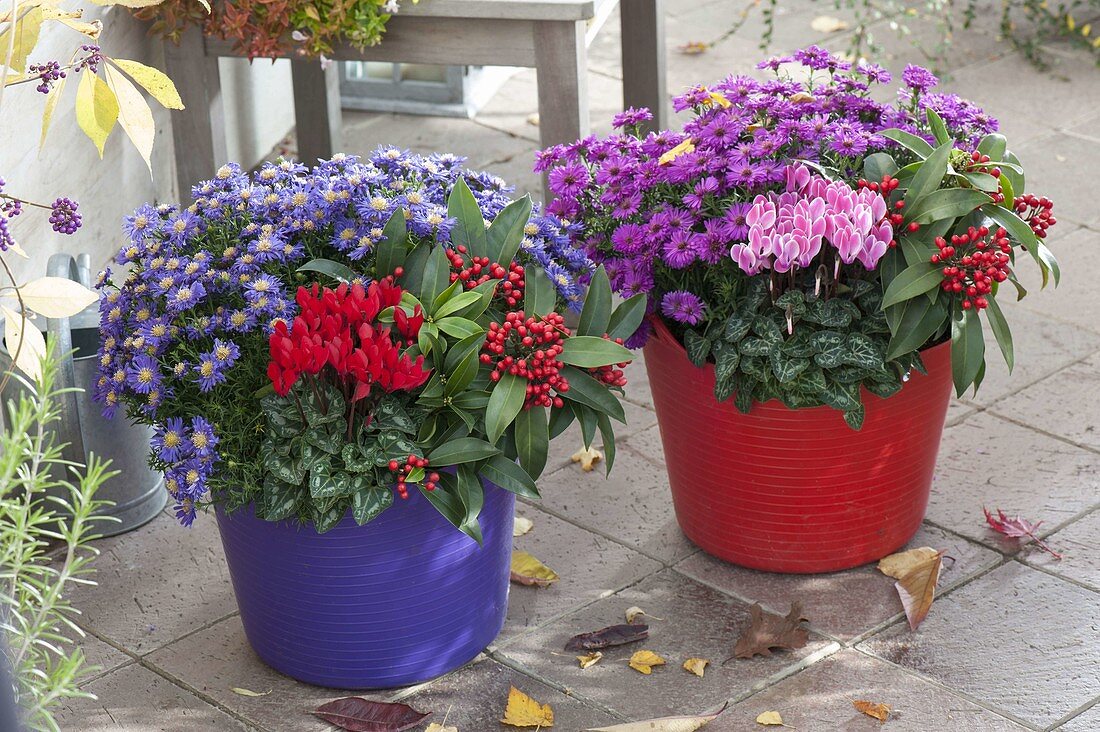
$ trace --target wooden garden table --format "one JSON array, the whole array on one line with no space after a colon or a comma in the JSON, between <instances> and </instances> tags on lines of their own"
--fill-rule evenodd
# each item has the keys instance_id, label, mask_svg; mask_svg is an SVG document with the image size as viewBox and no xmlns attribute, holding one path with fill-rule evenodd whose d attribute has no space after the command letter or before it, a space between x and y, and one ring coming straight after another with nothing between
<instances>
[{"instance_id":1,"label":"wooden garden table","mask_svg":"<svg viewBox=\"0 0 1100 732\"><path fill-rule=\"evenodd\" d=\"M577 139L589 133L587 48L610 12L619 4L621 20L624 106L648 107L654 111L653 127L667 126L662 0L521 0L422 0L417 4L403 2L401 12L390 19L381 44L361 51L349 46L337 47L333 59L451 65L494 65L536 68L541 142L544 147ZM240 56L230 42L204 36L195 28L189 30L179 45L165 44L166 71L176 84L186 108L173 119L173 138L180 196L184 198L196 182L211 178L226 156L224 121L217 58ZM339 153L341 117L336 64L324 71L316 60L291 60L299 159L307 162Z\"/></svg>"}]
</instances>

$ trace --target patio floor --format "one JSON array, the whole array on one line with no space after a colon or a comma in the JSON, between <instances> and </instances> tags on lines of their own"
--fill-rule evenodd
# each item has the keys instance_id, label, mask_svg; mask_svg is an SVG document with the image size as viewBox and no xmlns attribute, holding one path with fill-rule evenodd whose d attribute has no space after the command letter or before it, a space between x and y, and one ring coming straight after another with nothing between
<instances>
[{"instance_id":1,"label":"patio floor","mask_svg":"<svg viewBox=\"0 0 1100 732\"><path fill-rule=\"evenodd\" d=\"M514 542L559 572L562 580L546 590L513 585L506 630L477 662L430 684L368 698L402 700L465 732L498 731L510 684L555 709L555 728L569 732L625 721L699 712L731 702L707 732L758 729L756 715L774 709L796 730L874 730L880 723L853 710L855 698L886 703L895 710L885 729L918 732L946 730L1100 730L1100 325L1094 283L1100 281L1100 212L1091 180L1100 166L1100 72L1086 55L1059 48L1054 76L1038 72L989 32L978 29L959 37L948 89L966 94L1000 117L1011 146L1028 167L1029 189L1055 198L1059 223L1051 243L1065 274L1058 292L1040 292L1034 276L1024 278L1033 294L1009 308L1019 366L1010 379L992 348L989 373L979 394L952 404L927 519L911 546L933 546L949 555L932 612L917 632L909 631L892 581L870 566L830 575L781 576L740 569L700 554L677 529L663 469L660 442L642 363L630 367L627 417L612 478L581 471L568 460L577 444L560 439L541 485L544 501L519 505L535 527ZM252 730L307 732L331 729L307 712L342 694L297 683L263 666L245 642L213 519L201 517L189 531L164 514L137 532L99 542L98 586L76 592L87 656L103 669L84 687L99 698L72 704L63 715L64 730ZM385 142L424 151L445 147L529 190L538 185L530 167L537 140L533 72L521 71L473 121L346 112L346 151L361 153ZM717 37L732 21L731 0L668 0L669 90L747 70L758 57L753 23L700 56L681 55L677 45ZM647 677L624 664L633 649L614 651L586 671L560 649L571 635L619 622L632 605L652 615L649 648L669 661ZM792 600L801 600L813 632L805 649L725 663L755 601L784 614ZM594 127L604 131L620 100L616 18L591 50L590 85ZM843 33L824 37L809 25L832 7L800 0L781 12L775 47L785 51L814 41L843 49ZM983 505L1043 522L1043 536L1066 555L1060 562L1034 548L1002 540L983 523ZM916 55L882 28L895 72ZM712 660L703 679L679 668L688 656ZM242 697L234 686L266 694Z\"/></svg>"}]
</instances>

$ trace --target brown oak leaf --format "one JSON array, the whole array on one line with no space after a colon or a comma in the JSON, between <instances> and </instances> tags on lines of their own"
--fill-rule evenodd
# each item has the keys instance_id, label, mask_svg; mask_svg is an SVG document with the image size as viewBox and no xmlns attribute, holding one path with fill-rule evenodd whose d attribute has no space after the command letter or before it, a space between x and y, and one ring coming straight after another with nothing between
<instances>
[{"instance_id":1,"label":"brown oak leaf","mask_svg":"<svg viewBox=\"0 0 1100 732\"><path fill-rule=\"evenodd\" d=\"M935 591L942 567L943 552L937 552L915 563L903 573L898 575L895 585L903 605L911 630L916 630L926 617L935 597Z\"/></svg>"},{"instance_id":2,"label":"brown oak leaf","mask_svg":"<svg viewBox=\"0 0 1100 732\"><path fill-rule=\"evenodd\" d=\"M773 649L795 649L804 647L808 640L808 630L800 625L807 619L803 617L801 603L793 602L789 614L782 616L764 611L758 602L750 608L750 624L737 640L734 651L735 658L751 658L757 655L770 656Z\"/></svg>"}]
</instances>

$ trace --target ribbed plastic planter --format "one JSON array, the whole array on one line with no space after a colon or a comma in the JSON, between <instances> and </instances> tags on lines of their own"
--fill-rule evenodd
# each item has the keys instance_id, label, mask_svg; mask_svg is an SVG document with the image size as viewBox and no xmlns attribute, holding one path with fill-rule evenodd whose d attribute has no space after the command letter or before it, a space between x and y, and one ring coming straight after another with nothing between
<instances>
[{"instance_id":1,"label":"ribbed plastic planter","mask_svg":"<svg viewBox=\"0 0 1100 732\"><path fill-rule=\"evenodd\" d=\"M714 396L715 372L712 364L699 369L690 362L684 349L663 324L655 321L655 331L644 350L678 523L689 539L710 554L736 564L761 570L789 573L814 573L841 570L877 560L904 545L917 532L926 510L936 458L952 389L949 342L921 352L929 375L914 373L899 393L886 400L863 391L866 415L862 431L849 429L839 411L826 407L793 410L776 401L755 405L749 414L741 414L731 402L718 403Z\"/></svg>"},{"instance_id":2,"label":"ribbed plastic planter","mask_svg":"<svg viewBox=\"0 0 1100 732\"><path fill-rule=\"evenodd\" d=\"M471 660L494 639L503 627L507 606L515 495L486 483L484 507L479 519L485 541L481 547L446 521L417 490L365 526L358 526L350 515L329 532L319 535L311 527L257 519L250 507L227 516L219 508L218 523L245 633L253 649L268 665L293 678L320 686L344 689L390 688L422 682L447 673Z\"/></svg>"}]
</instances>

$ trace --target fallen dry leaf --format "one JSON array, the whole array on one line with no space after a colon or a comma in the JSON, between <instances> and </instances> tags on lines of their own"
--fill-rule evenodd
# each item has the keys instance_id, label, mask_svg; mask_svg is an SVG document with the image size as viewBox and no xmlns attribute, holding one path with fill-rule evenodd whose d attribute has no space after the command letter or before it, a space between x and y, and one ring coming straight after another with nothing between
<instances>
[{"instance_id":1,"label":"fallen dry leaf","mask_svg":"<svg viewBox=\"0 0 1100 732\"><path fill-rule=\"evenodd\" d=\"M849 28L849 24L844 20L831 16L824 15L815 17L811 23L811 29L817 32L826 34L838 32Z\"/></svg>"},{"instance_id":2,"label":"fallen dry leaf","mask_svg":"<svg viewBox=\"0 0 1100 732\"><path fill-rule=\"evenodd\" d=\"M852 703L856 710L866 715L877 719L881 722L885 722L889 717L891 711L890 707L886 704L860 700L854 700Z\"/></svg>"},{"instance_id":3,"label":"fallen dry leaf","mask_svg":"<svg viewBox=\"0 0 1100 732\"><path fill-rule=\"evenodd\" d=\"M529 532L533 527L533 522L528 518L521 516L516 516L514 520L513 536L518 537L522 536Z\"/></svg>"},{"instance_id":4,"label":"fallen dry leaf","mask_svg":"<svg viewBox=\"0 0 1100 732\"><path fill-rule=\"evenodd\" d=\"M605 727L588 729L584 732L694 732L715 719L725 710L727 705L723 705L720 709L710 714L691 716L682 716L666 717L614 725Z\"/></svg>"},{"instance_id":5,"label":"fallen dry leaf","mask_svg":"<svg viewBox=\"0 0 1100 732\"><path fill-rule=\"evenodd\" d=\"M1044 522L1031 522L1018 516L1010 519L1001 509L997 510L998 515L995 519L988 509L982 507L988 525L995 531L1011 538L1030 538L1041 549L1049 553L1057 559L1062 559L1062 555L1054 550L1037 536L1038 527Z\"/></svg>"},{"instance_id":6,"label":"fallen dry leaf","mask_svg":"<svg viewBox=\"0 0 1100 732\"><path fill-rule=\"evenodd\" d=\"M928 614L935 596L935 589L941 572L943 552L937 552L916 562L897 578L895 585L901 599L911 630L916 630Z\"/></svg>"},{"instance_id":7,"label":"fallen dry leaf","mask_svg":"<svg viewBox=\"0 0 1100 732\"><path fill-rule=\"evenodd\" d=\"M678 51L685 55L701 55L711 48L709 43L701 41L690 41L677 47Z\"/></svg>"},{"instance_id":8,"label":"fallen dry leaf","mask_svg":"<svg viewBox=\"0 0 1100 732\"><path fill-rule=\"evenodd\" d=\"M632 624L639 615L646 615L645 611L635 605L626 610L625 617L628 624Z\"/></svg>"},{"instance_id":9,"label":"fallen dry leaf","mask_svg":"<svg viewBox=\"0 0 1100 732\"><path fill-rule=\"evenodd\" d=\"M554 719L553 709L547 704L541 704L512 686L510 689L504 717L501 722L508 725L518 727L552 727Z\"/></svg>"},{"instance_id":10,"label":"fallen dry leaf","mask_svg":"<svg viewBox=\"0 0 1100 732\"><path fill-rule=\"evenodd\" d=\"M766 711L757 716L756 723L766 726L785 726L782 717L778 711Z\"/></svg>"},{"instance_id":11,"label":"fallen dry leaf","mask_svg":"<svg viewBox=\"0 0 1100 732\"><path fill-rule=\"evenodd\" d=\"M603 653L599 651L595 651L595 652L580 656L576 656L581 669L586 669L598 663L603 657Z\"/></svg>"},{"instance_id":12,"label":"fallen dry leaf","mask_svg":"<svg viewBox=\"0 0 1100 732\"><path fill-rule=\"evenodd\" d=\"M696 658L687 658L683 663L683 669L699 677L704 677L705 669L709 662L707 659Z\"/></svg>"},{"instance_id":13,"label":"fallen dry leaf","mask_svg":"<svg viewBox=\"0 0 1100 732\"><path fill-rule=\"evenodd\" d=\"M770 656L772 649L795 649L804 647L808 640L808 630L802 627L801 622L807 619L802 616L801 603L795 602L786 617L764 611L758 603L750 607L750 624L737 640L734 651L735 658L751 658L757 655Z\"/></svg>"},{"instance_id":14,"label":"fallen dry leaf","mask_svg":"<svg viewBox=\"0 0 1100 732\"><path fill-rule=\"evenodd\" d=\"M271 694L271 690L263 692L256 692L245 688L235 687L230 687L232 692L239 695L249 697L262 697Z\"/></svg>"},{"instance_id":15,"label":"fallen dry leaf","mask_svg":"<svg viewBox=\"0 0 1100 732\"><path fill-rule=\"evenodd\" d=\"M419 725L430 713L421 713L406 704L376 702L357 697L344 697L322 705L312 712L316 716L333 725L349 732L403 732Z\"/></svg>"},{"instance_id":16,"label":"fallen dry leaf","mask_svg":"<svg viewBox=\"0 0 1100 732\"><path fill-rule=\"evenodd\" d=\"M540 117L538 113L533 113L528 115L526 119L527 124L534 126L540 126Z\"/></svg>"},{"instance_id":17,"label":"fallen dry leaf","mask_svg":"<svg viewBox=\"0 0 1100 732\"><path fill-rule=\"evenodd\" d=\"M459 732L458 728L451 726L447 726L437 723L431 723L423 732Z\"/></svg>"},{"instance_id":18,"label":"fallen dry leaf","mask_svg":"<svg viewBox=\"0 0 1100 732\"><path fill-rule=\"evenodd\" d=\"M641 650L634 653L629 660L628 665L632 668L646 675L651 675L653 667L667 664L665 659L651 651L645 650Z\"/></svg>"},{"instance_id":19,"label":"fallen dry leaf","mask_svg":"<svg viewBox=\"0 0 1100 732\"><path fill-rule=\"evenodd\" d=\"M511 560L511 581L523 585L542 587L546 587L559 580L559 575L540 561L525 551L514 551Z\"/></svg>"},{"instance_id":20,"label":"fallen dry leaf","mask_svg":"<svg viewBox=\"0 0 1100 732\"><path fill-rule=\"evenodd\" d=\"M642 624L630 624L628 625L614 625L595 631L579 634L570 639L565 646L565 651L593 651L626 644L649 638L648 625Z\"/></svg>"},{"instance_id":21,"label":"fallen dry leaf","mask_svg":"<svg viewBox=\"0 0 1100 732\"><path fill-rule=\"evenodd\" d=\"M802 104L815 101L815 97L806 92L797 92L789 98L790 102L794 104Z\"/></svg>"},{"instance_id":22,"label":"fallen dry leaf","mask_svg":"<svg viewBox=\"0 0 1100 732\"><path fill-rule=\"evenodd\" d=\"M890 555L880 560L878 564L879 571L888 576L898 579L915 567L937 557L941 553L932 547L921 547Z\"/></svg>"},{"instance_id":23,"label":"fallen dry leaf","mask_svg":"<svg viewBox=\"0 0 1100 732\"><path fill-rule=\"evenodd\" d=\"M583 471L590 472L594 469L595 464L599 462L603 459L603 454L594 448L583 448L574 453L571 457L572 463L580 463Z\"/></svg>"}]
</instances>

